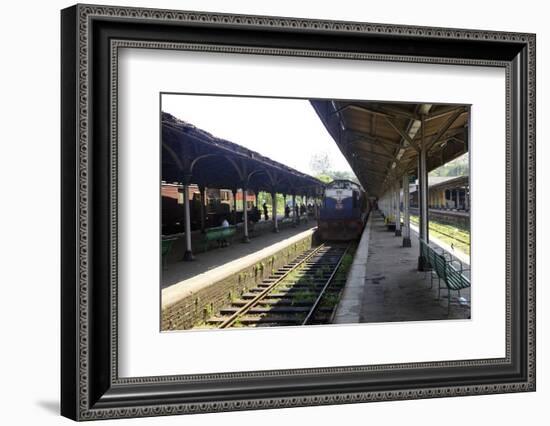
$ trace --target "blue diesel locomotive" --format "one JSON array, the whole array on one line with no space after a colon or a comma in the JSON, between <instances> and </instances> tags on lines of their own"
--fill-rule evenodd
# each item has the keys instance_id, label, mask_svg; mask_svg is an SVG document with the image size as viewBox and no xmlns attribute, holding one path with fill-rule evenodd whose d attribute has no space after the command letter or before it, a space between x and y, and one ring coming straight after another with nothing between
<instances>
[{"instance_id":1,"label":"blue diesel locomotive","mask_svg":"<svg viewBox=\"0 0 550 426\"><path fill-rule=\"evenodd\" d=\"M361 186L356 183L349 180L335 180L326 185L322 205L319 213L318 228L320 235L323 240L342 241L346 241L360 238L367 216L369 203L367 202L366 195Z\"/></svg>"}]
</instances>

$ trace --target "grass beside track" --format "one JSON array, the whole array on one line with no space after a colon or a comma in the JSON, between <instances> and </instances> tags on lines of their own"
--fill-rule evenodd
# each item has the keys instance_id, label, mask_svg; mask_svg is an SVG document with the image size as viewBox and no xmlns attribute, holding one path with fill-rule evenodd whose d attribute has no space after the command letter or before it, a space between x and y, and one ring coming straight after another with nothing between
<instances>
[{"instance_id":1,"label":"grass beside track","mask_svg":"<svg viewBox=\"0 0 550 426\"><path fill-rule=\"evenodd\" d=\"M430 220L429 223L429 228L430 234L442 241L452 246L456 249L468 255L470 254L470 232L461 228L455 227L451 225L441 223L436 221ZM410 218L411 222L418 226L418 216L411 215Z\"/></svg>"}]
</instances>

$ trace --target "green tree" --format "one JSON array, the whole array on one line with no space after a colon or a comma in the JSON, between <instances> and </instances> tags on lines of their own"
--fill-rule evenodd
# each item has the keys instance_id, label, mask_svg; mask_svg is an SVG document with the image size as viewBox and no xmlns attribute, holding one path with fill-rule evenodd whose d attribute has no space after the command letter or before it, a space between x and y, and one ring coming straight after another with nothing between
<instances>
[{"instance_id":1,"label":"green tree","mask_svg":"<svg viewBox=\"0 0 550 426\"><path fill-rule=\"evenodd\" d=\"M330 171L328 174L332 179L337 180L349 180L354 182L359 183L359 181L353 172L347 171Z\"/></svg>"},{"instance_id":2,"label":"green tree","mask_svg":"<svg viewBox=\"0 0 550 426\"><path fill-rule=\"evenodd\" d=\"M430 176L439 176L443 177L447 176L451 177L469 175L469 157L467 152L461 156L445 164L430 172Z\"/></svg>"},{"instance_id":3,"label":"green tree","mask_svg":"<svg viewBox=\"0 0 550 426\"><path fill-rule=\"evenodd\" d=\"M318 175L325 175L331 168L331 161L329 156L327 152L318 152L311 155L310 161L310 166L314 173Z\"/></svg>"},{"instance_id":4,"label":"green tree","mask_svg":"<svg viewBox=\"0 0 550 426\"><path fill-rule=\"evenodd\" d=\"M315 177L325 183L329 183L332 182L333 178L328 175L324 174L319 174L315 176Z\"/></svg>"}]
</instances>

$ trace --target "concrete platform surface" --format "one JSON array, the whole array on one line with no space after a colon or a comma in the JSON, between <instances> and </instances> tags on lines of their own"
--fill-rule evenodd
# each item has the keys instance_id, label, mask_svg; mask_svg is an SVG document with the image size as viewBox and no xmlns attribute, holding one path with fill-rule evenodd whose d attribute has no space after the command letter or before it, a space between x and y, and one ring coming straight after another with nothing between
<instances>
[{"instance_id":1,"label":"concrete platform surface","mask_svg":"<svg viewBox=\"0 0 550 426\"><path fill-rule=\"evenodd\" d=\"M402 238L387 230L382 217L378 212L374 212L370 217L364 232L369 238L362 238L358 248L359 255L366 245L368 252L367 262L356 259L366 270L356 277L364 276L359 286L352 273L355 267L352 266L346 287L335 316L335 323L355 323L465 319L470 318L470 307L457 304L457 292L452 292L450 315L447 311L447 289L441 289L441 298L438 299L438 280L434 279L433 288L430 288L430 272L417 271L419 249L418 236L415 232L411 232L412 248L402 248ZM470 290L461 291L461 295L470 303ZM348 285L357 289L353 292L347 290ZM359 307L356 297L360 297Z\"/></svg>"},{"instance_id":2,"label":"concrete platform surface","mask_svg":"<svg viewBox=\"0 0 550 426\"><path fill-rule=\"evenodd\" d=\"M173 240L172 247L167 257L168 263L176 263L180 261L185 250L185 232L173 234L162 236ZM210 243L208 247L205 246L204 239L204 235L199 228L191 232L192 247L193 253L201 255L203 253L217 248L214 243ZM262 216L259 222L250 225L249 230L250 237L253 238L266 233L272 233L273 223L272 219L265 221ZM231 238L236 241L242 239L244 234L243 223L240 222L235 225L236 229L236 234ZM278 216L280 230L286 226L281 223L284 216ZM233 226L232 222L229 223Z\"/></svg>"},{"instance_id":3,"label":"concrete platform surface","mask_svg":"<svg viewBox=\"0 0 550 426\"><path fill-rule=\"evenodd\" d=\"M365 283L367 272L367 266L369 249L370 231L372 220L368 220L354 256L354 259L348 274L348 278L340 301L334 316L333 322L339 324L359 323L363 302L363 296L365 288Z\"/></svg>"},{"instance_id":4,"label":"concrete platform surface","mask_svg":"<svg viewBox=\"0 0 550 426\"><path fill-rule=\"evenodd\" d=\"M211 273L216 273L218 278L221 270L227 269L232 262L237 262L240 266L245 260L245 256L253 255L270 247L273 249L275 245L284 242L305 232L313 232L316 228L316 222L312 220L294 227L289 227L281 229L279 233L275 233L271 232L262 234L250 239L250 243L244 243L236 241L226 247L216 249L201 253L195 254L195 260L189 262L181 260L183 256L183 250L177 257L175 254L169 259L167 268L162 271L161 287L163 289L193 278L200 275L199 279L211 281L211 277L204 274Z\"/></svg>"}]
</instances>

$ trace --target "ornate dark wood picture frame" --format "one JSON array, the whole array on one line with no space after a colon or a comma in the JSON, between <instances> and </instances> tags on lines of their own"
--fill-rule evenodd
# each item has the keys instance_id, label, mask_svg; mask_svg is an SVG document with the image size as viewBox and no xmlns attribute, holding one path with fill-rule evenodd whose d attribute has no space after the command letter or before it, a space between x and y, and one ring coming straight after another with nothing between
<instances>
[{"instance_id":1,"label":"ornate dark wood picture frame","mask_svg":"<svg viewBox=\"0 0 550 426\"><path fill-rule=\"evenodd\" d=\"M61 11L62 98L62 172L61 395L61 414L75 420L84 420L255 409L529 391L535 391L535 34L314 20L86 5L77 5ZM152 49L179 49L279 56L290 55L307 57L462 65L481 65L505 68L506 75L507 201L506 299L506 354L505 358L414 363L350 366L195 375L120 378L118 374L117 339L117 127L117 49L123 46Z\"/></svg>"}]
</instances>

